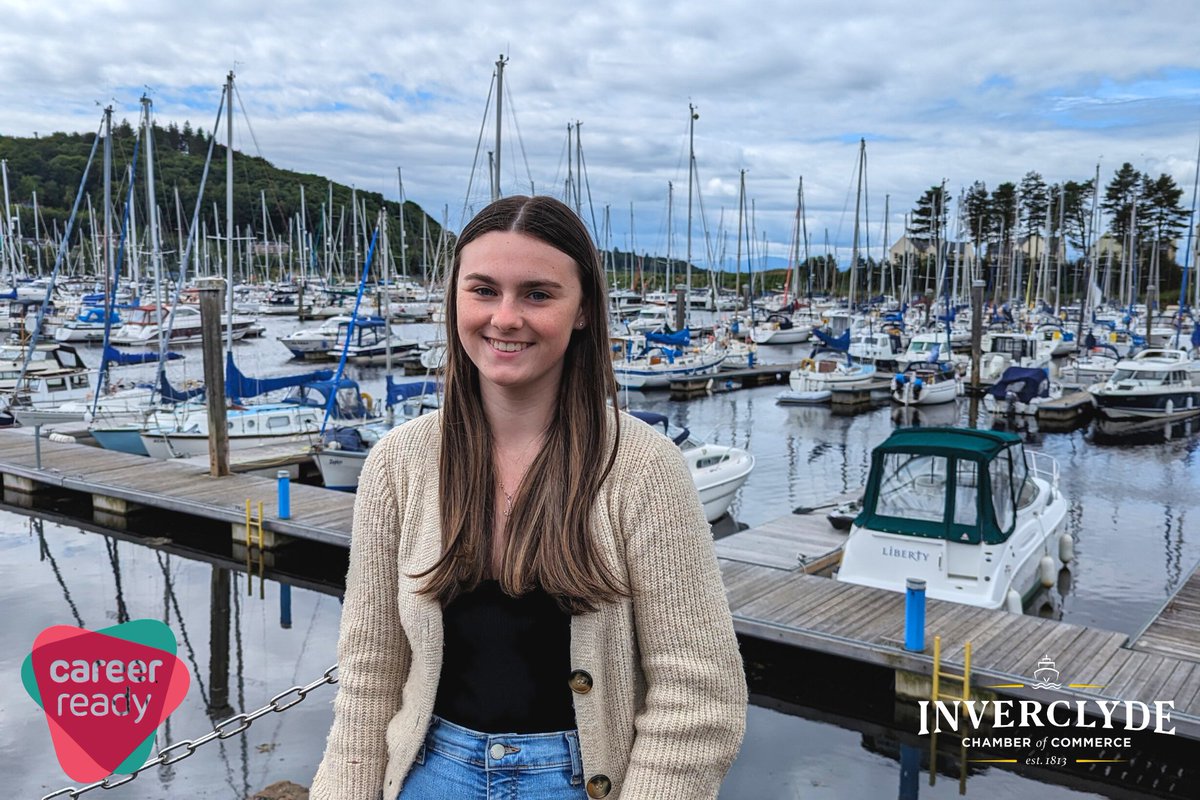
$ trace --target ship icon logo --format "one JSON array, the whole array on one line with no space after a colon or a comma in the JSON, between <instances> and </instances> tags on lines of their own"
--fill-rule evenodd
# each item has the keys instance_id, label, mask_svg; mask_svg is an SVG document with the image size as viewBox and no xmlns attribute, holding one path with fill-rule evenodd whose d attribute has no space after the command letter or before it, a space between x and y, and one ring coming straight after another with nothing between
<instances>
[{"instance_id":1,"label":"ship icon logo","mask_svg":"<svg viewBox=\"0 0 1200 800\"><path fill-rule=\"evenodd\" d=\"M1056 690L1062 688L1058 681L1060 672L1056 667L1053 659L1047 655L1038 661L1038 666L1033 675L1035 682L1031 684L1031 688L1044 689L1052 689Z\"/></svg>"}]
</instances>

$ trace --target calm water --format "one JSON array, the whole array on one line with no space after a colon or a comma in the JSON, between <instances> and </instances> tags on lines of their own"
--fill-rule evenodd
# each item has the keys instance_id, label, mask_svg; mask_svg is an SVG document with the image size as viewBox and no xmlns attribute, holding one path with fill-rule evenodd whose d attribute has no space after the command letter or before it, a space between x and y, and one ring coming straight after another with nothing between
<instances>
[{"instance_id":1,"label":"calm water","mask_svg":"<svg viewBox=\"0 0 1200 800\"><path fill-rule=\"evenodd\" d=\"M222 672L221 655L212 660L209 632L214 571L236 566L223 542L203 558L13 512L0 512L0 602L3 606L0 768L12 797L37 797L70 783L55 761L44 720L19 683L19 668L35 635L48 625L68 623L98 630L127 617L164 619L174 629L195 681L183 705L159 732L159 745L199 736L211 727L207 707L213 672ZM1195 466L1200 436L1188 435L1155 445L1098 445L1082 430L1067 433L1026 434L1028 444L1058 458L1079 557L1061 603L1062 619L1128 633L1139 630L1200 559L1200 531L1192 507L1199 480ZM888 406L855 416L834 417L827 408L780 407L773 400L782 387L762 387L683 402L671 402L665 395L629 396L629 406L662 412L707 440L748 448L758 464L731 510L738 524L755 525L864 484L871 449L897 425ZM889 725L891 707L857 712L782 697L787 691L751 683L757 702L751 707L745 746L722 791L722 798L885 797L948 797L958 794L957 776L941 775L932 788L924 765L915 779L901 770L904 729ZM287 590L270 577L248 595L246 576L233 568L229 663L230 702L237 710L257 708L280 690L315 679L334 661L338 614L338 556L316 555L326 574L311 576ZM172 768L149 772L105 797L241 797L279 779L309 782L320 756L331 713L332 687L321 687L307 701L282 714L264 717L243 736L210 744ZM1069 776L988 768L973 771L966 782L968 796L995 798L1088 796L1109 790ZM281 345L269 339L239 344L235 354L244 372L263 375L291 370ZM811 660L774 667L770 655L761 657L768 675L833 681L823 694L854 696L859 683L810 667ZM965 417L965 406L935 409L908 423L952 424ZM368 368L351 371L376 398L382 396L382 369ZM186 350L195 356L172 368L172 380L199 376L199 351ZM785 361L800 357L801 348L760 349L765 359ZM175 527L166 517L148 522L150 536ZM290 591L291 626L281 625L283 591ZM287 333L297 323L272 320L272 334Z\"/></svg>"}]
</instances>

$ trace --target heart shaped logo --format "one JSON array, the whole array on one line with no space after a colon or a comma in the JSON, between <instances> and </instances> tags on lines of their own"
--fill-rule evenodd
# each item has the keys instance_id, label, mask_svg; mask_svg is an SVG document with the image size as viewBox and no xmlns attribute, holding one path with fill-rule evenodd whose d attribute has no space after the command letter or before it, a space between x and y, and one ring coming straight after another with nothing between
<instances>
[{"instance_id":1,"label":"heart shaped logo","mask_svg":"<svg viewBox=\"0 0 1200 800\"><path fill-rule=\"evenodd\" d=\"M21 668L24 688L45 713L57 757L66 774L76 781L91 782L116 773L129 774L146 762L153 744L155 729L180 705L191 683L187 667L176 655L176 639L170 628L159 620L141 619L94 632L67 625L53 626L40 632Z\"/></svg>"}]
</instances>

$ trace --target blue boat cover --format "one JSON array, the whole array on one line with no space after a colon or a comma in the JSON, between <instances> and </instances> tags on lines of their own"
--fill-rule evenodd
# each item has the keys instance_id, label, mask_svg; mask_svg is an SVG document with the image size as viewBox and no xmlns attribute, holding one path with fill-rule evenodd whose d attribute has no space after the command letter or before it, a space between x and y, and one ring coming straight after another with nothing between
<instances>
[{"instance_id":1,"label":"blue boat cover","mask_svg":"<svg viewBox=\"0 0 1200 800\"><path fill-rule=\"evenodd\" d=\"M254 397L274 391L319 382L328 382L333 376L333 372L327 369L292 375L259 379L247 377L237 368L230 352L226 359L225 396L235 402L247 397Z\"/></svg>"},{"instance_id":2,"label":"blue boat cover","mask_svg":"<svg viewBox=\"0 0 1200 800\"><path fill-rule=\"evenodd\" d=\"M160 378L159 394L165 402L180 403L186 402L204 395L204 387L183 391L179 391L173 388L169 383L166 377L165 373L161 373Z\"/></svg>"},{"instance_id":3,"label":"blue boat cover","mask_svg":"<svg viewBox=\"0 0 1200 800\"><path fill-rule=\"evenodd\" d=\"M669 436L669 421L666 416L655 412L636 410L628 412L633 416L643 421L652 426L661 425L665 434ZM672 438L676 445L681 445L690 435L690 430L684 427L680 434Z\"/></svg>"},{"instance_id":4,"label":"blue boat cover","mask_svg":"<svg viewBox=\"0 0 1200 800\"><path fill-rule=\"evenodd\" d=\"M850 340L850 333L849 329L845 330L841 335L835 338L815 327L811 333L818 338L824 347L832 351L844 353L848 351Z\"/></svg>"},{"instance_id":5,"label":"blue boat cover","mask_svg":"<svg viewBox=\"0 0 1200 800\"><path fill-rule=\"evenodd\" d=\"M400 403L404 400L427 394L436 394L441 390L436 381L421 381L395 382L389 374L386 378L387 391L386 406L390 408Z\"/></svg>"},{"instance_id":6,"label":"blue boat cover","mask_svg":"<svg viewBox=\"0 0 1200 800\"><path fill-rule=\"evenodd\" d=\"M125 353L117 350L110 345L106 345L102 352L102 369L105 364L130 365L159 362L159 354L155 352ZM165 355L166 360L177 360L185 357L181 354L168 351Z\"/></svg>"},{"instance_id":7,"label":"blue boat cover","mask_svg":"<svg viewBox=\"0 0 1200 800\"><path fill-rule=\"evenodd\" d=\"M648 343L653 343L672 346L685 346L689 344L690 338L690 332L687 328L673 333L662 333L650 332L645 335Z\"/></svg>"},{"instance_id":8,"label":"blue boat cover","mask_svg":"<svg viewBox=\"0 0 1200 800\"><path fill-rule=\"evenodd\" d=\"M1023 403L1030 403L1035 397L1049 397L1049 378L1045 369L1010 366L1005 371L997 382L988 390L990 395L999 400L1004 400L1011 392Z\"/></svg>"}]
</instances>

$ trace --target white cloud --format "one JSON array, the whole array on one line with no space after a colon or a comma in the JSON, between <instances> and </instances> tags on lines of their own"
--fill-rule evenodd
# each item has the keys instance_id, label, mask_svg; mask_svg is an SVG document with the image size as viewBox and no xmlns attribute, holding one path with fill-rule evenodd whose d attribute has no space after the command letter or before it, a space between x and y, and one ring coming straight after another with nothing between
<instances>
[{"instance_id":1,"label":"white cloud","mask_svg":"<svg viewBox=\"0 0 1200 800\"><path fill-rule=\"evenodd\" d=\"M386 4L381 2L256 4L233 2L67 2L40 4L8 1L0 34L1 131L95 130L101 104L115 98L119 114L136 119L138 95L148 86L158 118L211 127L224 75L232 67L263 155L277 164L396 196L396 165L403 166L407 195L456 228L464 201L485 202L488 182L481 169L468 199L467 186L482 126L481 163L495 136L483 109L497 53L510 54L506 81L521 133L507 123L503 190L562 192L567 122L581 120L589 186L599 215L610 204L615 241L624 241L632 201L639 248L665 248L667 182L674 182L676 211L686 204L688 102L698 106L695 149L711 227L724 207L732 230L739 169L745 169L758 226L781 253L792 233L797 179L803 174L810 232L849 239L858 136L867 137L870 222L881 229L884 195L890 195L892 234L923 190L945 178L952 193L978 179L992 186L1038 169L1049 181L1089 178L1099 160L1103 181L1126 159L1141 169L1170 172L1189 192L1194 171L1200 85L1186 2L939 3L721 2L465 3ZM253 150L244 122L238 119L238 146Z\"/></svg>"}]
</instances>

